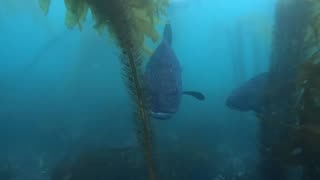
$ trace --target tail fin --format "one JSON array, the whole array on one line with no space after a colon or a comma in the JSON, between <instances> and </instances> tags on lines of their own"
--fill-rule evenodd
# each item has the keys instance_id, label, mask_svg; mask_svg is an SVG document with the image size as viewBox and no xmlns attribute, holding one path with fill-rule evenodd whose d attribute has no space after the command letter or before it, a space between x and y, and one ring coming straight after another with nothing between
<instances>
[{"instance_id":1,"label":"tail fin","mask_svg":"<svg viewBox=\"0 0 320 180\"><path fill-rule=\"evenodd\" d=\"M170 46L172 42L172 31L171 26L168 22L165 26L163 34L163 41L166 41Z\"/></svg>"}]
</instances>

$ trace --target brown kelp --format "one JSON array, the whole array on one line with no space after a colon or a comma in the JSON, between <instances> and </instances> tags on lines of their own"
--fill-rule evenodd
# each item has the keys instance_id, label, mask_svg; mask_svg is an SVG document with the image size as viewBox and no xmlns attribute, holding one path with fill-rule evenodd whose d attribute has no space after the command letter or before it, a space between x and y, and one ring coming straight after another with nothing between
<instances>
[{"instance_id":1,"label":"brown kelp","mask_svg":"<svg viewBox=\"0 0 320 180\"><path fill-rule=\"evenodd\" d=\"M319 178L320 174L315 168L320 165L320 145L319 141L320 135L320 105L319 101L320 97L320 66L319 62L320 58L319 44L320 40L319 38L320 28L320 1L316 0L307 0L311 8L310 11L311 16L310 21L308 25L308 30L305 36L304 42L305 48L305 55L310 57L300 65L298 71L297 84L297 108L296 106L297 115L299 119L299 123L302 128L302 132L300 136L301 144L303 151L303 160L305 168L305 177L313 179Z\"/></svg>"},{"instance_id":2,"label":"brown kelp","mask_svg":"<svg viewBox=\"0 0 320 180\"><path fill-rule=\"evenodd\" d=\"M310 4L311 10L311 19L310 23L307 28L308 28L307 35L306 33L305 40L305 45L310 48L316 47L320 45L320 40L319 42L320 34L320 1L316 0L305 0Z\"/></svg>"},{"instance_id":3,"label":"brown kelp","mask_svg":"<svg viewBox=\"0 0 320 180\"><path fill-rule=\"evenodd\" d=\"M293 123L294 120L293 107L291 102L294 101L295 83L288 83L289 87L283 87L283 76L292 78L293 80L296 73L296 68L304 59L304 50L303 45L306 28L309 23L309 6L306 2L298 0L291 0L284 3L283 1L279 1L276 6L275 22L273 34L272 47L270 59L270 65L269 69L270 75L267 88L265 93L266 105L266 112L269 112L276 121L281 121L284 123ZM284 111L278 112L278 108L274 108L274 104L267 102L276 102L278 91L282 90L284 89L288 92L285 94L288 107ZM262 125L261 128L263 136L269 140L262 139L262 141L276 141L280 139L269 138L274 130L274 126L270 129L266 126ZM278 131L284 132L281 128L275 131Z\"/></svg>"},{"instance_id":4,"label":"brown kelp","mask_svg":"<svg viewBox=\"0 0 320 180\"><path fill-rule=\"evenodd\" d=\"M295 109L293 113L298 120L294 124L287 120L277 119L277 116L269 115L269 118L265 115L257 115L264 125L272 128L279 129L287 134L283 140L274 142L268 152L271 159L279 164L283 167L292 166L302 166L304 169L304 177L314 179L318 178L320 174L318 172L315 168L320 165L320 145L319 141L320 135L320 123L319 119L320 115L320 88L319 84L320 80L320 50L315 52L300 65L297 71L297 96L297 101L295 105Z\"/></svg>"},{"instance_id":5,"label":"brown kelp","mask_svg":"<svg viewBox=\"0 0 320 180\"><path fill-rule=\"evenodd\" d=\"M320 83L320 66L319 62L320 58L320 51L318 50L306 61L300 66L297 87L298 87L299 97L297 105L297 110L300 123L303 128L304 132L301 137L303 143L305 160L311 162L315 162L318 166L320 163L320 144L318 140L320 137Z\"/></svg>"},{"instance_id":6,"label":"brown kelp","mask_svg":"<svg viewBox=\"0 0 320 180\"><path fill-rule=\"evenodd\" d=\"M265 161L265 166L270 168L262 168L262 177L259 179L286 179L284 168L285 160L291 158L290 154L300 142L296 137L297 127L296 126L298 119L295 112L295 105L294 107L296 89L294 81L297 73L297 68L305 59L305 36L310 20L310 5L308 2L299 0L291 0L283 1L279 0L276 6L275 23L274 27L269 71L270 75L266 91L265 98L266 102L265 113L260 124L261 150L261 154ZM294 83L287 83L288 85L284 86L283 78L289 82L292 78ZM277 94L281 94L283 101L279 103ZM273 174L274 177L267 177L275 171L279 173ZM279 93L279 91L283 91L287 93ZM279 105L272 102L274 102L281 104ZM275 122L277 126L273 126ZM278 162L282 159L282 163Z\"/></svg>"},{"instance_id":7,"label":"brown kelp","mask_svg":"<svg viewBox=\"0 0 320 180\"><path fill-rule=\"evenodd\" d=\"M131 27L130 31L134 34L134 41L138 44L142 46L143 52L149 54L149 48L143 44L147 36L149 38L154 42L158 41L159 35L157 31L156 32L155 26L161 21L161 16L166 14L166 8L168 5L168 0L158 0L160 1L152 0L126 0L123 2L112 0L102 1L104 0L65 0L65 3L67 10L65 18L65 25L71 29L76 26L81 30L88 13L91 11L91 13L96 22L93 28L100 34L106 29L109 33L110 37L116 41L120 47L118 36L120 38L117 26L121 24L121 19L118 10L113 6L122 3L127 8L126 12L130 18ZM44 5L42 8L45 13L49 10ZM38 0L41 1L52 1L50 0ZM40 3L48 5L51 3ZM115 24L117 21L118 25Z\"/></svg>"},{"instance_id":8,"label":"brown kelp","mask_svg":"<svg viewBox=\"0 0 320 180\"><path fill-rule=\"evenodd\" d=\"M151 126L147 100L147 95L144 91L142 79L142 52L145 40L145 37L149 37L155 42L158 38L158 34L155 29L155 25L156 25L161 16L165 14L165 9L168 4L168 0L98 0L65 0L65 5L67 9L65 23L68 28L72 28L77 25L80 30L82 29L82 25L89 11L90 10L95 22L94 28L100 33L106 27L121 50L120 58L123 65L123 74L128 88L135 103L137 111L135 116L139 141L144 149L146 161L148 165L149 179L153 180L155 179L154 160L152 156L153 149L152 146L152 130ZM40 0L44 12L47 12L50 0Z\"/></svg>"},{"instance_id":9,"label":"brown kelp","mask_svg":"<svg viewBox=\"0 0 320 180\"><path fill-rule=\"evenodd\" d=\"M275 44L272 54L272 65L270 71L274 74L270 78L270 83L267 92L271 92L277 91L277 77L281 76L284 72L289 73L290 77L296 79L296 84L291 85L288 90L289 107L283 115L272 113L268 116L261 117L264 132L265 142L270 141L269 158L282 166L302 166L304 170L303 175L305 179L315 179L319 178L319 173L316 169L320 163L320 145L319 141L320 135L320 99L320 67L319 62L320 58L319 43L319 28L320 17L319 13L320 1L314 0L307 1L291 0L286 3L279 3L278 16L283 18L277 20L273 43ZM270 137L275 128L280 132L276 137L277 139ZM270 95L266 94L266 98L272 98L272 93Z\"/></svg>"},{"instance_id":10,"label":"brown kelp","mask_svg":"<svg viewBox=\"0 0 320 180\"><path fill-rule=\"evenodd\" d=\"M305 166L310 165L310 162L316 163L320 163L320 145L318 141L320 137L320 123L319 119L320 113L320 88L319 84L320 80L320 66L319 62L320 58L320 50L318 50L303 63L300 66L298 70L297 87L297 92L299 92L296 105L296 113L299 120L297 124L288 123L274 119L274 117L269 117L258 115L259 119L268 124L276 128L279 127L286 130L290 135L286 140L274 145L270 153L272 154L272 158L277 160L281 164L290 166L299 165Z\"/></svg>"}]
</instances>

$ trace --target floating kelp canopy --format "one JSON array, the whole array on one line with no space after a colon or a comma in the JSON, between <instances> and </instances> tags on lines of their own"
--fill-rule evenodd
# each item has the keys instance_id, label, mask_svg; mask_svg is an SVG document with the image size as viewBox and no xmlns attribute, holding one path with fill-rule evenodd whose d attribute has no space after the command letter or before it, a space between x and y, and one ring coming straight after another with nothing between
<instances>
[{"instance_id":1,"label":"floating kelp canopy","mask_svg":"<svg viewBox=\"0 0 320 180\"><path fill-rule=\"evenodd\" d=\"M98 32L102 32L103 28L107 28L112 37L116 38L118 40L119 33L118 26L124 23L121 14L124 13L130 20L130 29L134 34L136 38L137 43L143 43L146 36L150 38L155 42L159 39L159 35L154 27L159 23L162 16L166 14L166 9L169 4L169 0L98 0L65 0L65 5L67 9L65 19L65 23L68 28L72 28L76 26L81 30L84 22L86 18L89 11L90 10L96 23L95 23L94 27ZM39 4L44 13L46 14L48 13L51 0L39 0Z\"/></svg>"},{"instance_id":2,"label":"floating kelp canopy","mask_svg":"<svg viewBox=\"0 0 320 180\"><path fill-rule=\"evenodd\" d=\"M145 39L147 37L151 38L154 42L158 40L159 36L155 28L161 17L165 15L165 11L168 5L168 0L64 0L67 11L65 23L68 28L72 28L76 26L81 30L86 17L89 11L90 10L95 22L94 28L99 32L102 32L105 27L107 29L121 50L120 58L123 65L124 74L124 78L133 100L136 107L135 119L139 141L144 149L146 161L148 165L149 179L154 180L155 178L152 142L152 130L150 122L151 117L149 111L147 99L147 95L143 89L142 74L142 55ZM46 15L49 12L50 0L39 0L40 7Z\"/></svg>"}]
</instances>

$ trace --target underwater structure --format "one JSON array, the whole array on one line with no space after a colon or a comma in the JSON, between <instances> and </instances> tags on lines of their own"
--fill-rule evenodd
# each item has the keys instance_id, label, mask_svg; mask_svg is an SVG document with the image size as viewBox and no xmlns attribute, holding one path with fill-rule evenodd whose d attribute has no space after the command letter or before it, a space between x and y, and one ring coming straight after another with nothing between
<instances>
[{"instance_id":1,"label":"underwater structure","mask_svg":"<svg viewBox=\"0 0 320 180\"><path fill-rule=\"evenodd\" d=\"M311 0L310 3L311 14L310 23L307 30L305 38L306 60L299 67L297 81L297 105L296 109L299 120L299 132L297 138L297 140L303 151L299 162L304 168L303 180L315 179L319 179L320 175L319 169L320 163L320 147L319 143L320 131L320 106L319 102L320 94L320 86L319 88L320 81L319 77L320 69L319 62L320 58L319 43L319 26L320 18L319 7L320 3L319 1Z\"/></svg>"},{"instance_id":2,"label":"underwater structure","mask_svg":"<svg viewBox=\"0 0 320 180\"><path fill-rule=\"evenodd\" d=\"M300 92L298 101L297 110L300 125L299 128L299 132L297 136L297 140L299 144L303 151L301 154L299 164L303 166L304 168L303 180L316 179L320 178L320 173L318 169L320 165L320 146L319 142L320 132L320 124L319 120L320 114L320 106L319 101L320 95L319 78L320 68L319 63L320 53L318 50L315 54L302 65L301 71L299 73L299 80L298 91Z\"/></svg>"},{"instance_id":3,"label":"underwater structure","mask_svg":"<svg viewBox=\"0 0 320 180\"><path fill-rule=\"evenodd\" d=\"M270 64L270 74L268 86L265 97L267 102L266 109L267 114L263 114L262 120L260 124L261 149L262 165L260 179L288 179L287 169L294 167L302 167L301 175L303 180L319 179L319 174L316 173L316 168L318 164L316 160L319 154L316 150L319 146L315 139L317 139L316 131L309 127L319 124L319 110L315 105L314 100L317 99L316 95L310 91L310 87L315 85L314 77L317 68L315 64L311 65L313 61L319 57L319 53L313 54L309 60L310 50L314 49L315 45L314 41L316 36L310 37L309 27L314 27L315 22L320 22L313 20L314 7L320 2L312 1L291 0L289 1L279 1L277 5L275 20L275 26ZM280 94L284 100L278 104L272 104L275 99L279 99ZM281 91L287 94L279 93Z\"/></svg>"}]
</instances>

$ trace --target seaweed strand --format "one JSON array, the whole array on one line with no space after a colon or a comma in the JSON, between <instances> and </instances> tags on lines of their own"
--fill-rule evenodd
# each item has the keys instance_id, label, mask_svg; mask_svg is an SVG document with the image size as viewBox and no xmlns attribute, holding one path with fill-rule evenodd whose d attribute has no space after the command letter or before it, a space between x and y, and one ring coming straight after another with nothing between
<instances>
[{"instance_id":1,"label":"seaweed strand","mask_svg":"<svg viewBox=\"0 0 320 180\"><path fill-rule=\"evenodd\" d=\"M144 98L141 86L139 82L138 75L135 62L133 57L131 53L129 53L128 56L129 61L131 70L132 70L133 79L135 87L137 94L136 94L138 101L138 108L140 116L140 118L142 126L142 133L145 151L145 157L148 164L149 174L149 176L150 180L155 180L155 174L153 157L152 153L151 136L149 132L151 131L150 128L148 119L149 119L146 114L148 114L146 112Z\"/></svg>"},{"instance_id":2,"label":"seaweed strand","mask_svg":"<svg viewBox=\"0 0 320 180\"><path fill-rule=\"evenodd\" d=\"M121 60L124 67L124 77L127 82L128 88L135 103L137 110L138 118L136 115L135 120L136 120L138 140L142 146L144 150L144 154L147 165L150 180L156 180L155 169L155 163L153 158L152 135L152 130L150 124L150 116L148 116L148 108L145 94L141 83L142 65L142 58L141 53L143 44L136 39L134 30L130 28L136 25L134 20L130 15L130 7L124 5L126 1L124 0L122 2L118 0L118 12L124 13L119 16L116 22L112 22L115 32L117 32L117 37L120 46L122 50L122 56Z\"/></svg>"},{"instance_id":3,"label":"seaweed strand","mask_svg":"<svg viewBox=\"0 0 320 180\"><path fill-rule=\"evenodd\" d=\"M64 0L67 11L65 23L68 28L73 28L74 26L78 26L80 30L89 10L96 22L94 28L99 32L105 27L107 27L110 35L121 49L120 58L123 68L123 76L136 109L134 116L138 141L143 149L146 162L148 167L149 179L154 180L156 179L155 170L155 165L153 155L153 145L151 119L147 94L144 90L142 74L142 56L144 49L145 36L151 38L154 42L158 40L158 35L155 26L160 19L160 15L165 15L165 10L168 6L168 0L84 0ZM50 0L39 0L41 8L46 15Z\"/></svg>"}]
</instances>

